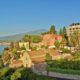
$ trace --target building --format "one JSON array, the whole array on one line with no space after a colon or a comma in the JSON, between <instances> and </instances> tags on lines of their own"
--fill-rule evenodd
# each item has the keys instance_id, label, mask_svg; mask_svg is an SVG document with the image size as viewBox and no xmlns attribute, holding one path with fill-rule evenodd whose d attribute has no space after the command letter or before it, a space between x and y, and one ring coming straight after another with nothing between
<instances>
[{"instance_id":1,"label":"building","mask_svg":"<svg viewBox=\"0 0 80 80\"><path fill-rule=\"evenodd\" d=\"M28 51L24 51L24 52L20 54L20 58L16 60L12 60L9 65L10 68L17 68L22 67L26 67L30 68L32 66L32 62L28 53L26 52Z\"/></svg>"},{"instance_id":2,"label":"building","mask_svg":"<svg viewBox=\"0 0 80 80\"><path fill-rule=\"evenodd\" d=\"M26 50L29 50L29 42L19 42L19 47L22 48L20 47L25 47Z\"/></svg>"},{"instance_id":3,"label":"building","mask_svg":"<svg viewBox=\"0 0 80 80\"><path fill-rule=\"evenodd\" d=\"M77 43L75 49L76 50L80 50L80 23L73 23L70 25L69 26L67 29L67 34L69 42L70 40L71 35L73 38L73 35L76 41L77 39ZM76 33L78 35L75 35L75 31Z\"/></svg>"},{"instance_id":4,"label":"building","mask_svg":"<svg viewBox=\"0 0 80 80\"><path fill-rule=\"evenodd\" d=\"M80 23L73 23L70 25L69 26L67 29L67 36L69 36L75 32L75 31L79 31L80 33Z\"/></svg>"},{"instance_id":5,"label":"building","mask_svg":"<svg viewBox=\"0 0 80 80\"><path fill-rule=\"evenodd\" d=\"M17 68L22 67L26 67L30 68L31 67L35 64L41 63L45 62L46 58L46 54L49 53L50 55L50 57L51 55L53 60L61 59L61 52L60 54L57 50L53 49L41 49L39 50L30 51L28 52L26 51L21 54L19 59L17 60L13 60L9 65L10 68Z\"/></svg>"},{"instance_id":6,"label":"building","mask_svg":"<svg viewBox=\"0 0 80 80\"><path fill-rule=\"evenodd\" d=\"M28 51L24 51L20 56L20 59L16 60L14 60L10 63L9 67L12 68L26 67L31 68L33 65L43 63L46 61L46 54L48 53L52 58L52 60L62 60L60 59L72 60L73 58L73 56L72 55L67 53L68 54L64 53L66 54L62 54L58 51L54 49L50 48L51 49L42 49L26 52Z\"/></svg>"},{"instance_id":7,"label":"building","mask_svg":"<svg viewBox=\"0 0 80 80\"><path fill-rule=\"evenodd\" d=\"M43 45L48 46L54 46L55 41L57 41L61 42L62 41L62 37L60 35L50 34L47 34L43 35L43 40L42 41Z\"/></svg>"}]
</instances>

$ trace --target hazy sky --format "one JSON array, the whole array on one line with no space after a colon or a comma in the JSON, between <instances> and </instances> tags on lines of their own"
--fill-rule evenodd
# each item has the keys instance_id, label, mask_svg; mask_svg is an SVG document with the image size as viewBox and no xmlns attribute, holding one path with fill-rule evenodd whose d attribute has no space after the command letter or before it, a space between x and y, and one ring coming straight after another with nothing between
<instances>
[{"instance_id":1,"label":"hazy sky","mask_svg":"<svg viewBox=\"0 0 80 80\"><path fill-rule=\"evenodd\" d=\"M39 29L49 29L50 25L54 24L56 27L56 29L59 29L60 27L67 26L73 22L80 22L80 0L0 0L0 36L2 35L6 35L10 34L9 35L13 34L26 32Z\"/></svg>"}]
</instances>

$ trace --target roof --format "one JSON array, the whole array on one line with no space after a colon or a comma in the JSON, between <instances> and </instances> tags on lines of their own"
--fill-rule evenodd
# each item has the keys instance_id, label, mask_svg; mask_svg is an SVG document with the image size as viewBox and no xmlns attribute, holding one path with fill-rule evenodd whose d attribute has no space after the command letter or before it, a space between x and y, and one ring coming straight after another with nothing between
<instances>
[{"instance_id":1,"label":"roof","mask_svg":"<svg viewBox=\"0 0 80 80\"><path fill-rule=\"evenodd\" d=\"M57 36L54 34L46 34L42 36L48 38L53 38Z\"/></svg>"},{"instance_id":2,"label":"roof","mask_svg":"<svg viewBox=\"0 0 80 80\"><path fill-rule=\"evenodd\" d=\"M46 34L44 35L43 36L43 37L47 37L49 38L52 37L50 38L58 37L62 37L60 35L52 34Z\"/></svg>"},{"instance_id":3,"label":"roof","mask_svg":"<svg viewBox=\"0 0 80 80\"><path fill-rule=\"evenodd\" d=\"M80 25L80 23L73 23L68 26L73 26Z\"/></svg>"}]
</instances>

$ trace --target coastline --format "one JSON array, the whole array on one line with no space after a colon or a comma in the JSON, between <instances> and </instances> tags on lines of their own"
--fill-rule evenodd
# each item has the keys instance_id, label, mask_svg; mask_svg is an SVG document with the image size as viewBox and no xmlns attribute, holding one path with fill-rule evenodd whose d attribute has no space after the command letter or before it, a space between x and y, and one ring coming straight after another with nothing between
<instances>
[{"instance_id":1,"label":"coastline","mask_svg":"<svg viewBox=\"0 0 80 80\"><path fill-rule=\"evenodd\" d=\"M5 46L9 46L10 44L10 42L0 42L0 46L4 45Z\"/></svg>"},{"instance_id":2,"label":"coastline","mask_svg":"<svg viewBox=\"0 0 80 80\"><path fill-rule=\"evenodd\" d=\"M0 57L5 47L8 47L10 45L3 45L5 44L1 45L0 43Z\"/></svg>"}]
</instances>

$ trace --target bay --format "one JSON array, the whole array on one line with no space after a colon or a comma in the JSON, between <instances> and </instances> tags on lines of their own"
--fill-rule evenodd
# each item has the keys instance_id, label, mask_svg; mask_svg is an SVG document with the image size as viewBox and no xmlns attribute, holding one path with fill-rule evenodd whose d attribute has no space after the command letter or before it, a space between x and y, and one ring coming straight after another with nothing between
<instances>
[{"instance_id":1,"label":"bay","mask_svg":"<svg viewBox=\"0 0 80 80\"><path fill-rule=\"evenodd\" d=\"M9 46L6 45L0 45L0 55L1 55L4 49L5 48Z\"/></svg>"}]
</instances>

